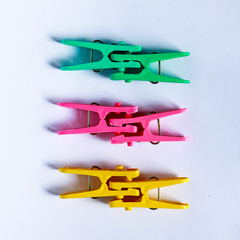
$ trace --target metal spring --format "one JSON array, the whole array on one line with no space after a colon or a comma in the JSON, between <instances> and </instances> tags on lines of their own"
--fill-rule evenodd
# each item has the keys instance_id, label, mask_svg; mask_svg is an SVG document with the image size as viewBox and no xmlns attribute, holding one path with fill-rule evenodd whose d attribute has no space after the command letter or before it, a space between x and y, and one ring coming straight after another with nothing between
<instances>
[{"instance_id":1,"label":"metal spring","mask_svg":"<svg viewBox=\"0 0 240 240\"><path fill-rule=\"evenodd\" d=\"M90 52L90 62L93 62L93 49L91 49ZM99 43L103 44L105 43L100 40L94 40L93 43L99 42ZM93 69L92 70L92 71L96 72L100 72L104 69L97 69L99 70Z\"/></svg>"},{"instance_id":2,"label":"metal spring","mask_svg":"<svg viewBox=\"0 0 240 240\"><path fill-rule=\"evenodd\" d=\"M91 191L91 176L88 176L88 191ZM101 168L97 166L94 166L89 169L92 169L97 168L97 169L101 170ZM97 199L100 197L90 197L93 199Z\"/></svg>"},{"instance_id":3,"label":"metal spring","mask_svg":"<svg viewBox=\"0 0 240 240\"><path fill-rule=\"evenodd\" d=\"M158 61L158 74L161 75L161 63L162 62ZM153 84L157 84L160 82L154 81L149 81ZM157 54L157 52L153 52L150 54Z\"/></svg>"},{"instance_id":4,"label":"metal spring","mask_svg":"<svg viewBox=\"0 0 240 240\"><path fill-rule=\"evenodd\" d=\"M93 62L93 49L91 49L90 52L90 62ZM102 44L104 44L104 42L100 40L95 40L91 42L95 43L98 42ZM93 69L91 70L95 72L100 72L104 69L103 68L101 69L97 69L99 70ZM116 43L112 43L112 45L118 45Z\"/></svg>"},{"instance_id":5,"label":"metal spring","mask_svg":"<svg viewBox=\"0 0 240 240\"><path fill-rule=\"evenodd\" d=\"M157 119L158 124L158 128L159 136L161 136L160 122L160 119ZM156 141L158 142L150 142L151 144L156 145L160 143L160 141ZM156 112L152 112L148 113L148 115L152 114L156 114Z\"/></svg>"},{"instance_id":6,"label":"metal spring","mask_svg":"<svg viewBox=\"0 0 240 240\"><path fill-rule=\"evenodd\" d=\"M155 177L151 177L147 180L150 181L152 179L160 180L158 179L160 178ZM160 201L160 188L158 188L158 201ZM152 210L157 210L157 208L148 208Z\"/></svg>"},{"instance_id":7,"label":"metal spring","mask_svg":"<svg viewBox=\"0 0 240 240\"><path fill-rule=\"evenodd\" d=\"M90 111L88 111L88 112L87 116L88 114L87 127L90 127ZM100 104L96 102L93 102L89 105L96 105L100 106ZM96 135L98 133L89 133L92 135Z\"/></svg>"}]
</instances>

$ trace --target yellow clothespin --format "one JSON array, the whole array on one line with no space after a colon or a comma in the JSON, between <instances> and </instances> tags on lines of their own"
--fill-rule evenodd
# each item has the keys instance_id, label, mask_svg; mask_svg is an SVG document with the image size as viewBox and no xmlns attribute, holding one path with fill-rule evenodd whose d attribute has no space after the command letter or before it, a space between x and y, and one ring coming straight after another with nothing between
<instances>
[{"instance_id":1,"label":"yellow clothespin","mask_svg":"<svg viewBox=\"0 0 240 240\"><path fill-rule=\"evenodd\" d=\"M117 198L109 203L110 207L123 207L127 210L132 210L132 207L150 208L152 209L163 208L180 209L184 209L189 207L187 203L179 203L162 201L158 201L149 199L148 195L148 191L152 189L178 184L186 182L188 182L188 178L183 177L181 178L177 178L161 179L154 181L147 181L125 182L109 182L109 188L118 190L125 189L139 189L140 193L139 198L135 199L135 201L130 200L126 199L127 200Z\"/></svg>"},{"instance_id":2,"label":"yellow clothespin","mask_svg":"<svg viewBox=\"0 0 240 240\"><path fill-rule=\"evenodd\" d=\"M131 188L124 190L113 190L109 188L108 183L108 181L111 177L111 179L115 177L125 177L124 181L132 181L132 178L138 177L139 175L139 170L137 169L126 169L125 171L123 166L119 165L118 167L117 165L115 170L99 169L74 168L67 167L61 168L59 170L60 172L74 174L78 174L92 176L97 177L101 180L101 185L99 189L90 191L75 192L62 194L59 196L62 198L75 198L94 197L92 198L102 197L115 196L120 199L124 196L139 196L139 191L136 189Z\"/></svg>"}]
</instances>

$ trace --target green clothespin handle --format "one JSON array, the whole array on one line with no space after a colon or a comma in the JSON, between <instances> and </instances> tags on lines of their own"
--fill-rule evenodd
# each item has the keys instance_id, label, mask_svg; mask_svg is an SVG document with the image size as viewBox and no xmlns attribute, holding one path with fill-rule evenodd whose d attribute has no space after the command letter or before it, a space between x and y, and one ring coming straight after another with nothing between
<instances>
[{"instance_id":1,"label":"green clothespin handle","mask_svg":"<svg viewBox=\"0 0 240 240\"><path fill-rule=\"evenodd\" d=\"M115 73L111 75L111 80L125 80L125 82L130 82L133 80L145 81L158 82L184 83L190 83L190 81L177 78L160 75L159 75L152 73L150 69L149 70L149 65L154 62L172 59L182 57L188 56L191 54L188 52L178 52L174 53L170 53L150 54L143 54L139 55L125 54L112 54L111 59L115 61L135 61L140 62L143 68L143 69L140 73L134 74L128 74L122 71Z\"/></svg>"},{"instance_id":2,"label":"green clothespin handle","mask_svg":"<svg viewBox=\"0 0 240 240\"><path fill-rule=\"evenodd\" d=\"M96 62L86 63L77 65L65 66L61 67L61 70L83 70L100 69L121 68L137 68L141 67L140 63L138 62L113 62L109 57L111 53L116 51L121 52L129 52L129 53L142 51L141 50L141 46L129 46L123 45L123 41L118 45L95 43L79 41L71 40L62 40L61 43L72 46L87 48L99 51L102 53L102 59Z\"/></svg>"}]
</instances>

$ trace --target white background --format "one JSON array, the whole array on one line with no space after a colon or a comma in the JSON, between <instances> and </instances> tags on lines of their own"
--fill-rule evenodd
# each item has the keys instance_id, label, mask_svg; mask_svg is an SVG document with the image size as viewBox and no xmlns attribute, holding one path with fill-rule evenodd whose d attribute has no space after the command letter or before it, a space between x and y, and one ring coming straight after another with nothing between
<instances>
[{"instance_id":1,"label":"white background","mask_svg":"<svg viewBox=\"0 0 240 240\"><path fill-rule=\"evenodd\" d=\"M239 91L240 87L239 54L240 33L239 35L240 3L236 0L208 0L194 1L190 0L174 1L165 0L155 1L113 1L101 0L75 1L24 0L20 1L3 1L0 11L1 41L1 85L0 89L1 159L0 231L1 239L167 239L240 239L239 219L240 184L239 141ZM185 210L172 210L160 209L156 211L136 208L129 212L122 209L111 209L106 202L92 199L77 199L61 200L57 194L72 191L79 184L77 176L59 173L57 168L63 166L90 167L95 164L104 167L114 167L119 163L127 167L137 168L147 176L155 175L160 177L175 176L189 176L190 182L162 189L162 196L167 199L188 202L191 208ZM163 128L171 132L191 137L191 142L165 143L155 146L148 143L137 143L131 148L124 145L111 145L109 140L90 135L74 135L58 136L54 131L61 127L72 127L77 121L75 112L55 105L59 101L72 101L82 103L98 102L102 104L113 105L117 100L127 105L138 105L140 110L158 111L187 107L190 111L163 120ZM75 62L80 57L76 48L60 44L56 39L85 39L89 41L97 39L113 42L124 41L129 44L140 45L146 50L191 51L190 57L173 60L163 64L164 72L192 81L190 85L165 83L154 85L147 82L134 82L127 84L122 81L115 82L104 76L90 71L63 72L51 65L63 60Z\"/></svg>"}]
</instances>

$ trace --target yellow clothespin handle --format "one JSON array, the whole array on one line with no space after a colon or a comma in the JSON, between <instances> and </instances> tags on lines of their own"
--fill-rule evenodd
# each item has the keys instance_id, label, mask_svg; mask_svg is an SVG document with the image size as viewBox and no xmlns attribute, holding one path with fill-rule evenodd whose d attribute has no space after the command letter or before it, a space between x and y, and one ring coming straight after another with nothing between
<instances>
[{"instance_id":1,"label":"yellow clothespin handle","mask_svg":"<svg viewBox=\"0 0 240 240\"><path fill-rule=\"evenodd\" d=\"M139 170L137 169L126 169L125 171L123 166L120 165L115 167L117 168L113 170L97 169L75 168L68 167L60 168L59 171L65 173L76 174L92 176L97 177L101 180L101 185L99 189L90 191L75 192L62 194L61 193L60 198L74 198L95 197L100 197L115 196L120 199L124 196L139 196L139 190L135 189L119 190L113 190L109 187L107 182L110 178L115 177L125 177L128 181L132 181L132 178L139 176Z\"/></svg>"},{"instance_id":2,"label":"yellow clothespin handle","mask_svg":"<svg viewBox=\"0 0 240 240\"><path fill-rule=\"evenodd\" d=\"M151 208L163 208L180 209L184 209L189 207L190 206L186 203L179 203L162 201L158 201L149 199L148 195L148 191L152 189L178 184L186 182L190 181L189 180L188 178L183 177L181 178L177 178L161 179L154 181L147 181L125 182L110 182L109 184L110 188L118 190L120 190L123 188L127 188L140 189L141 196L138 200L133 202L116 199L109 202L110 207L123 207L127 210L132 210L132 207Z\"/></svg>"}]
</instances>

